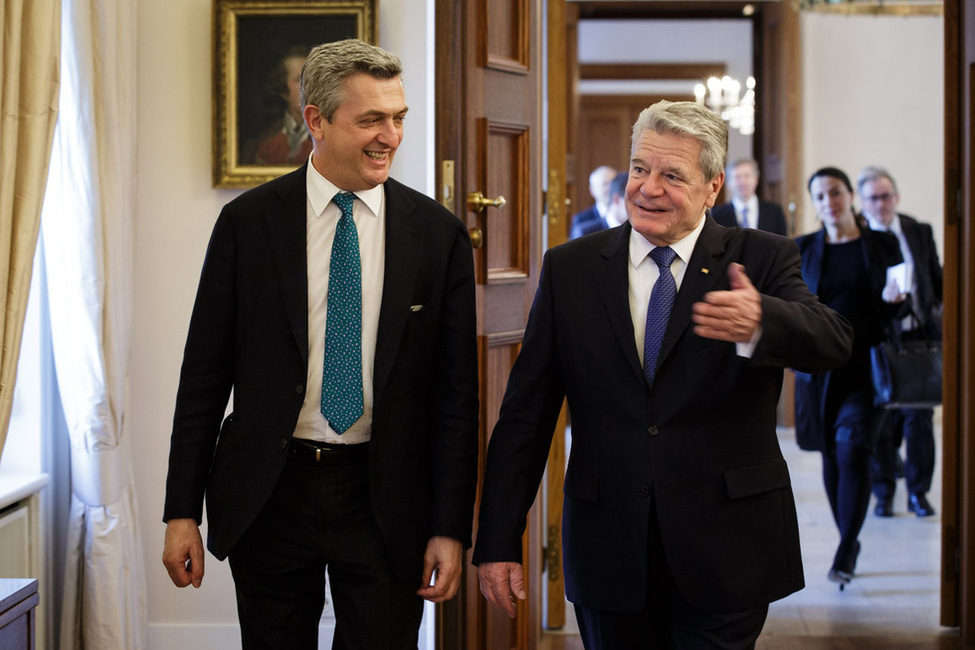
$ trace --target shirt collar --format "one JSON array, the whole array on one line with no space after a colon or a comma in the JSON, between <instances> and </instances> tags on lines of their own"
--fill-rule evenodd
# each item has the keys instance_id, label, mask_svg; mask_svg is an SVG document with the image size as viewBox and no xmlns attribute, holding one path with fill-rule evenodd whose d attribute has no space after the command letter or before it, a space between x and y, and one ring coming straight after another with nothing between
<instances>
[{"instance_id":1,"label":"shirt collar","mask_svg":"<svg viewBox=\"0 0 975 650\"><path fill-rule=\"evenodd\" d=\"M633 266L639 266L643 261L656 246L635 230L631 228L629 247L630 260ZM698 239L703 229L706 220L703 214L695 229L682 239L670 245L680 259L686 264L689 260Z\"/></svg>"},{"instance_id":2,"label":"shirt collar","mask_svg":"<svg viewBox=\"0 0 975 650\"><path fill-rule=\"evenodd\" d=\"M899 236L902 234L902 230L899 217L896 213L889 226L885 226L864 213L871 230L884 231L888 231Z\"/></svg>"},{"instance_id":3,"label":"shirt collar","mask_svg":"<svg viewBox=\"0 0 975 650\"><path fill-rule=\"evenodd\" d=\"M737 214L741 214L744 208L748 208L750 212L750 216L753 217L758 213L758 200L757 195L753 195L747 202L743 202L733 196L732 202Z\"/></svg>"},{"instance_id":4,"label":"shirt collar","mask_svg":"<svg viewBox=\"0 0 975 650\"><path fill-rule=\"evenodd\" d=\"M336 193L343 191L318 172L309 158L306 185L307 196L313 212L317 217L322 215ZM379 216L384 197L384 189L381 184L369 189L355 192L353 193L366 205L373 216Z\"/></svg>"}]
</instances>

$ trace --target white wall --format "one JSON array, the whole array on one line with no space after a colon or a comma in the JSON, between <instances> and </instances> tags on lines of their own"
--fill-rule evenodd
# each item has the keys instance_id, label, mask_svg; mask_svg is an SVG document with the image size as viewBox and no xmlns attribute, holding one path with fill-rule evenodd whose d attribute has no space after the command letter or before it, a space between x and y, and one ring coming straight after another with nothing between
<instances>
[{"instance_id":1,"label":"white wall","mask_svg":"<svg viewBox=\"0 0 975 650\"><path fill-rule=\"evenodd\" d=\"M164 529L161 518L171 423L185 334L208 238L221 206L240 192L211 188L211 82L212 0L141 0L139 20L139 60L138 213L136 217L135 292L128 430L132 436L137 488L148 575L150 638L151 650L209 647L215 649L239 647L234 594L228 566L208 556L203 588L178 590L172 585L160 561ZM379 43L404 59L408 113L405 142L397 154L393 176L430 194L434 185L433 144L432 0L402 0L379 3ZM433 647L426 638L421 647Z\"/></svg>"},{"instance_id":2,"label":"white wall","mask_svg":"<svg viewBox=\"0 0 975 650\"><path fill-rule=\"evenodd\" d=\"M901 197L899 209L932 224L943 260L944 87L943 17L848 16L804 14L801 19L803 67L803 179L822 166L836 166L844 170L855 184L859 171L868 164L885 166L896 179ZM807 192L802 201L801 233L819 228Z\"/></svg>"}]
</instances>

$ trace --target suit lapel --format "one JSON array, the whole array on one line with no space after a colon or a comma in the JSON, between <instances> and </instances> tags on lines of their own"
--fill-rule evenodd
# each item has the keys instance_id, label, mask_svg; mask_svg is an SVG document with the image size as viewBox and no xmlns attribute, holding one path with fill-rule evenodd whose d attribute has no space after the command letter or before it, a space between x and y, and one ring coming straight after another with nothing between
<instances>
[{"instance_id":1,"label":"suit lapel","mask_svg":"<svg viewBox=\"0 0 975 650\"><path fill-rule=\"evenodd\" d=\"M722 258L725 248L724 236L730 233L744 234L738 231L730 231L722 229L714 222L708 218L689 259L671 314L670 320L662 342L659 356L658 365L663 362L687 329L691 326L692 310L693 304L702 300L704 294L715 289L720 279L726 277L727 262Z\"/></svg>"},{"instance_id":2,"label":"suit lapel","mask_svg":"<svg viewBox=\"0 0 975 650\"><path fill-rule=\"evenodd\" d=\"M306 235L307 203L305 182L308 163L303 167L281 178L275 188L274 201L268 202L264 216L271 250L280 281L282 298L295 342L303 358L307 363L308 351L307 263L306 258Z\"/></svg>"},{"instance_id":3,"label":"suit lapel","mask_svg":"<svg viewBox=\"0 0 975 650\"><path fill-rule=\"evenodd\" d=\"M861 239L863 243L863 247L864 263L867 270L869 280L872 294L876 296L880 296L884 290L887 280L887 268L883 263L883 259L878 263L877 236L867 228L861 228ZM888 233L890 237L895 237L892 233ZM886 235L878 235L882 237Z\"/></svg>"},{"instance_id":4,"label":"suit lapel","mask_svg":"<svg viewBox=\"0 0 975 650\"><path fill-rule=\"evenodd\" d=\"M421 226L415 202L398 182L390 179L384 184L385 194L385 256L383 290L377 336L376 353L374 363L374 401L377 408L381 404L382 394L400 345L407 318L409 314L422 252Z\"/></svg>"},{"instance_id":5,"label":"suit lapel","mask_svg":"<svg viewBox=\"0 0 975 650\"><path fill-rule=\"evenodd\" d=\"M820 228L813 236L809 255L804 255L802 261L802 272L803 278L811 292L818 295L818 284L821 278L822 270L822 263L825 251L825 229Z\"/></svg>"},{"instance_id":6,"label":"suit lapel","mask_svg":"<svg viewBox=\"0 0 975 650\"><path fill-rule=\"evenodd\" d=\"M631 230L631 224L627 223L621 228L616 229L600 253L600 260L592 274L593 287L603 303L613 336L621 347L632 370L642 379L644 375L637 349L629 305L628 289L629 241Z\"/></svg>"}]
</instances>

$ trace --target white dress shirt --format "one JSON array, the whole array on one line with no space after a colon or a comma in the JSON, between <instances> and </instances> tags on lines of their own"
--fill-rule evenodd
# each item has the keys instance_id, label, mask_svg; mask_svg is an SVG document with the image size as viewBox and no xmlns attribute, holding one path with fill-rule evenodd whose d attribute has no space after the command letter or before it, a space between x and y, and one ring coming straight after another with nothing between
<instances>
[{"instance_id":1,"label":"white dress shirt","mask_svg":"<svg viewBox=\"0 0 975 650\"><path fill-rule=\"evenodd\" d=\"M653 287L659 276L660 271L654 261L649 258L649 253L656 247L635 230L631 230L629 243L628 290L629 305L638 355L642 366L644 362L644 347L647 312ZM669 246L677 255L671 265L671 270L679 293L689 260L703 228L705 221L704 214L693 231L677 242ZM762 329L760 325L750 342L736 344L736 352L739 357L751 358L755 347L761 336Z\"/></svg>"},{"instance_id":2,"label":"white dress shirt","mask_svg":"<svg viewBox=\"0 0 975 650\"><path fill-rule=\"evenodd\" d=\"M741 227L757 228L757 223L759 208L759 203L757 195L753 195L747 202L743 202L736 198L732 198L732 203L736 213L736 219ZM743 219L744 208L747 208L747 219Z\"/></svg>"},{"instance_id":3,"label":"white dress shirt","mask_svg":"<svg viewBox=\"0 0 975 650\"><path fill-rule=\"evenodd\" d=\"M355 444L370 440L373 403L373 370L382 293L385 256L385 214L384 187L380 185L368 190L356 192L353 214L358 236L361 262L362 300L361 325L363 402L364 410L361 418L340 436L331 429L321 412L328 278L332 245L341 211L331 198L341 190L325 178L309 162L307 177L306 247L308 283L308 364L305 396L294 433L295 437L341 444Z\"/></svg>"},{"instance_id":4,"label":"white dress shirt","mask_svg":"<svg viewBox=\"0 0 975 650\"><path fill-rule=\"evenodd\" d=\"M649 253L656 247L635 230L631 230L629 245L628 288L629 304L636 345L641 365L644 360L644 347L647 312L653 286L661 273L655 262L649 258ZM683 239L671 245L677 256L670 266L679 292L689 259L706 220L702 218L695 229Z\"/></svg>"},{"instance_id":5,"label":"white dress shirt","mask_svg":"<svg viewBox=\"0 0 975 650\"><path fill-rule=\"evenodd\" d=\"M898 287L901 293L911 293L916 305L917 297L917 282L913 257L901 225L900 217L895 215L889 227L885 226L881 223L872 219L864 213L871 229L877 231L886 231L895 235L898 240L903 259L903 270L898 275ZM912 317L909 316L901 321L902 329L909 331L916 328L918 324Z\"/></svg>"}]
</instances>

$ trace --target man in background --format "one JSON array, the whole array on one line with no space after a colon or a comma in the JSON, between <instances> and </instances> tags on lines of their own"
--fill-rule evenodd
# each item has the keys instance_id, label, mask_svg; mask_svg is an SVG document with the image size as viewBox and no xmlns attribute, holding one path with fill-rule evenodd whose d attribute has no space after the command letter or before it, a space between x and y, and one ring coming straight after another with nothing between
<instances>
[{"instance_id":1,"label":"man in background","mask_svg":"<svg viewBox=\"0 0 975 650\"><path fill-rule=\"evenodd\" d=\"M776 203L760 200L756 194L760 175L758 164L754 159L743 158L734 161L726 168L727 184L732 194L732 202L714 207L710 214L721 225L728 227L741 227L754 228L781 235L787 235L787 224L782 208Z\"/></svg>"},{"instance_id":2,"label":"man in background","mask_svg":"<svg viewBox=\"0 0 975 650\"><path fill-rule=\"evenodd\" d=\"M609 187L609 202L606 217L607 227L612 228L621 225L627 221L626 205L625 200L625 192L629 177L628 172L620 172L612 180Z\"/></svg>"},{"instance_id":3,"label":"man in background","mask_svg":"<svg viewBox=\"0 0 975 650\"><path fill-rule=\"evenodd\" d=\"M593 206L573 216L569 236L571 240L591 233L606 229L608 225L606 219L609 202L609 187L617 171L611 167L605 165L596 168L589 176L589 192L595 202Z\"/></svg>"},{"instance_id":4,"label":"man in background","mask_svg":"<svg viewBox=\"0 0 975 650\"><path fill-rule=\"evenodd\" d=\"M903 340L941 340L942 272L931 226L907 215L898 213L899 195L894 178L882 167L869 166L860 173L857 183L863 212L872 230L888 231L897 236L904 260L903 271L897 279L900 292L911 295L913 315L895 324ZM885 517L892 516L900 447L905 441L906 455L902 466L907 490L907 509L919 517L933 516L936 511L925 496L930 489L935 466L935 444L933 426L933 408L906 408L888 410L871 462L871 476L876 500L875 515Z\"/></svg>"},{"instance_id":5,"label":"man in background","mask_svg":"<svg viewBox=\"0 0 975 650\"><path fill-rule=\"evenodd\" d=\"M454 596L460 583L464 546L470 546L478 455L478 398L475 287L472 249L466 226L439 203L389 178L390 165L402 138L406 108L400 59L380 48L352 39L318 46L310 52L300 75L303 117L314 144L311 156L299 169L241 195L223 208L211 236L187 338L176 403L164 508L167 525L163 561L175 585L200 587L204 574L204 553L199 527L206 495L209 550L219 559L229 558L236 590L243 649L315 650L324 602L327 570L335 613L334 648L416 649L424 599L439 603ZM232 391L232 413L222 419Z\"/></svg>"}]
</instances>

